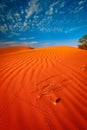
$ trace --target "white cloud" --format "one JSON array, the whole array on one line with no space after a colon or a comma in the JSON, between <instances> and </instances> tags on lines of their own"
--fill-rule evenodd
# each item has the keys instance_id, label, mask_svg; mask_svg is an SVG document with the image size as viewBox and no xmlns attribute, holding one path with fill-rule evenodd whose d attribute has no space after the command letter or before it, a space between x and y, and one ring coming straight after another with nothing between
<instances>
[{"instance_id":1,"label":"white cloud","mask_svg":"<svg viewBox=\"0 0 87 130\"><path fill-rule=\"evenodd\" d=\"M38 45L38 42L37 41L27 42L21 42L21 43L20 45L18 41L9 41L7 42L0 42L0 48L4 48L14 46L24 45L25 46L32 46L33 47Z\"/></svg>"},{"instance_id":2,"label":"white cloud","mask_svg":"<svg viewBox=\"0 0 87 130\"><path fill-rule=\"evenodd\" d=\"M11 32L12 35L19 36L19 33L15 32Z\"/></svg>"},{"instance_id":3,"label":"white cloud","mask_svg":"<svg viewBox=\"0 0 87 130\"><path fill-rule=\"evenodd\" d=\"M28 14L25 16L26 18L27 19L34 13L32 9L27 9L24 11Z\"/></svg>"},{"instance_id":4,"label":"white cloud","mask_svg":"<svg viewBox=\"0 0 87 130\"><path fill-rule=\"evenodd\" d=\"M24 12L25 11L21 10L21 14L24 14Z\"/></svg>"},{"instance_id":5,"label":"white cloud","mask_svg":"<svg viewBox=\"0 0 87 130\"><path fill-rule=\"evenodd\" d=\"M59 7L63 8L65 6L65 2L63 0L61 3L58 1L55 2L49 6L49 8L46 12L45 14L48 15L53 15L55 13L53 12L58 13L58 8L56 7L55 9L55 6L59 5Z\"/></svg>"},{"instance_id":6,"label":"white cloud","mask_svg":"<svg viewBox=\"0 0 87 130\"><path fill-rule=\"evenodd\" d=\"M36 20L40 18L39 17L38 15L34 15L34 19Z\"/></svg>"},{"instance_id":7,"label":"white cloud","mask_svg":"<svg viewBox=\"0 0 87 130\"><path fill-rule=\"evenodd\" d=\"M24 37L20 38L20 40L32 40L36 38L34 37Z\"/></svg>"},{"instance_id":8,"label":"white cloud","mask_svg":"<svg viewBox=\"0 0 87 130\"><path fill-rule=\"evenodd\" d=\"M31 42L23 42L22 45L34 47L38 45L39 42L35 41Z\"/></svg>"},{"instance_id":9,"label":"white cloud","mask_svg":"<svg viewBox=\"0 0 87 130\"><path fill-rule=\"evenodd\" d=\"M21 38L19 39L21 40L27 40L27 38L25 37Z\"/></svg>"},{"instance_id":10,"label":"white cloud","mask_svg":"<svg viewBox=\"0 0 87 130\"><path fill-rule=\"evenodd\" d=\"M14 15L18 17L20 17L19 13L16 12Z\"/></svg>"},{"instance_id":11,"label":"white cloud","mask_svg":"<svg viewBox=\"0 0 87 130\"><path fill-rule=\"evenodd\" d=\"M26 27L27 26L27 22L24 22L24 25L22 26Z\"/></svg>"},{"instance_id":12,"label":"white cloud","mask_svg":"<svg viewBox=\"0 0 87 130\"><path fill-rule=\"evenodd\" d=\"M54 32L58 31L56 32L63 32L63 28L61 27L54 27L53 30Z\"/></svg>"},{"instance_id":13,"label":"white cloud","mask_svg":"<svg viewBox=\"0 0 87 130\"><path fill-rule=\"evenodd\" d=\"M45 14L48 15L52 15L54 11L54 5L55 7L58 3L59 5L59 1L57 1L55 2L51 4L50 4L49 8L46 12ZM57 13L57 10L56 11Z\"/></svg>"},{"instance_id":14,"label":"white cloud","mask_svg":"<svg viewBox=\"0 0 87 130\"><path fill-rule=\"evenodd\" d=\"M9 30L8 29L8 28L6 24L5 24L1 26L0 27L0 32L4 33Z\"/></svg>"},{"instance_id":15,"label":"white cloud","mask_svg":"<svg viewBox=\"0 0 87 130\"><path fill-rule=\"evenodd\" d=\"M79 8L79 12L80 11L85 7L83 6Z\"/></svg>"},{"instance_id":16,"label":"white cloud","mask_svg":"<svg viewBox=\"0 0 87 130\"><path fill-rule=\"evenodd\" d=\"M30 42L30 44L37 44L39 42L36 41L32 41L34 42Z\"/></svg>"},{"instance_id":17,"label":"white cloud","mask_svg":"<svg viewBox=\"0 0 87 130\"><path fill-rule=\"evenodd\" d=\"M50 7L48 11L47 10L46 15L52 15L53 13L53 7Z\"/></svg>"},{"instance_id":18,"label":"white cloud","mask_svg":"<svg viewBox=\"0 0 87 130\"><path fill-rule=\"evenodd\" d=\"M30 40L35 39L35 37L31 37L29 38Z\"/></svg>"},{"instance_id":19,"label":"white cloud","mask_svg":"<svg viewBox=\"0 0 87 130\"><path fill-rule=\"evenodd\" d=\"M87 25L85 25L83 26L74 27L69 29L67 29L69 30L64 32L67 33L68 33L82 28L87 27Z\"/></svg>"},{"instance_id":20,"label":"white cloud","mask_svg":"<svg viewBox=\"0 0 87 130\"><path fill-rule=\"evenodd\" d=\"M82 0L78 2L78 5L82 5L85 1L86 0Z\"/></svg>"},{"instance_id":21,"label":"white cloud","mask_svg":"<svg viewBox=\"0 0 87 130\"><path fill-rule=\"evenodd\" d=\"M50 7L53 7L59 4L59 0L50 5Z\"/></svg>"},{"instance_id":22,"label":"white cloud","mask_svg":"<svg viewBox=\"0 0 87 130\"><path fill-rule=\"evenodd\" d=\"M26 16L26 20L27 19L31 17L34 13L38 14L41 10L41 8L39 6L38 0L31 0L31 2L28 2L28 6L26 10L25 9L26 14L25 18Z\"/></svg>"},{"instance_id":23,"label":"white cloud","mask_svg":"<svg viewBox=\"0 0 87 130\"><path fill-rule=\"evenodd\" d=\"M62 2L60 5L61 9L62 8L65 6L65 2Z\"/></svg>"},{"instance_id":24,"label":"white cloud","mask_svg":"<svg viewBox=\"0 0 87 130\"><path fill-rule=\"evenodd\" d=\"M14 31L12 30L20 29L21 28L22 20L21 16L18 12L14 12L13 15L11 11L9 11L6 15L5 17L7 17L3 19L7 20L6 19L9 21L7 25L8 25L9 30Z\"/></svg>"},{"instance_id":25,"label":"white cloud","mask_svg":"<svg viewBox=\"0 0 87 130\"><path fill-rule=\"evenodd\" d=\"M12 24L15 24L15 22L16 16L18 21L18 17L16 15L18 14L13 14L9 11L6 15L7 16L5 16L8 21L11 21Z\"/></svg>"},{"instance_id":26,"label":"white cloud","mask_svg":"<svg viewBox=\"0 0 87 130\"><path fill-rule=\"evenodd\" d=\"M1 4L0 2L0 11L4 11L4 10L7 6L5 4Z\"/></svg>"},{"instance_id":27,"label":"white cloud","mask_svg":"<svg viewBox=\"0 0 87 130\"><path fill-rule=\"evenodd\" d=\"M81 11L84 7L85 6L79 6L81 7L76 7L73 12L73 13L77 13Z\"/></svg>"},{"instance_id":28,"label":"white cloud","mask_svg":"<svg viewBox=\"0 0 87 130\"><path fill-rule=\"evenodd\" d=\"M0 47L3 48L12 46L19 45L17 43L13 41L8 41L10 42L0 42Z\"/></svg>"}]
</instances>

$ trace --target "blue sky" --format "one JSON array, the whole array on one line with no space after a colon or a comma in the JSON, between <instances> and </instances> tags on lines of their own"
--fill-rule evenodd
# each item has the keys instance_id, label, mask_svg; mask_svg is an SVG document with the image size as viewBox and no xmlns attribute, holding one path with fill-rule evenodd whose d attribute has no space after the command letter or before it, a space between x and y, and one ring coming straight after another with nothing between
<instances>
[{"instance_id":1,"label":"blue sky","mask_svg":"<svg viewBox=\"0 0 87 130\"><path fill-rule=\"evenodd\" d=\"M0 47L5 47L17 45L26 45L34 47L48 46L55 45L64 45L77 46L79 38L84 35L87 34L87 0L0 0Z\"/></svg>"}]
</instances>

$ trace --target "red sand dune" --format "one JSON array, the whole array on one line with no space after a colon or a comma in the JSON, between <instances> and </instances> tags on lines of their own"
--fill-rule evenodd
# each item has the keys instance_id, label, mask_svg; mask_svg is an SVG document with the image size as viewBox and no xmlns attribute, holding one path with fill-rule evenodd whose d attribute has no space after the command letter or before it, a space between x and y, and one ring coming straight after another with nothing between
<instances>
[{"instance_id":1,"label":"red sand dune","mask_svg":"<svg viewBox=\"0 0 87 130\"><path fill-rule=\"evenodd\" d=\"M11 48L8 49L6 54L6 49L0 52L0 85L0 130L87 130L87 51L75 48L69 47L52 47L35 49L31 49L24 48L21 52L21 47L18 52L17 46L12 54Z\"/></svg>"},{"instance_id":2,"label":"red sand dune","mask_svg":"<svg viewBox=\"0 0 87 130\"><path fill-rule=\"evenodd\" d=\"M30 50L28 49L32 49L34 48L23 46L11 46L13 47L5 48L0 48L0 54L10 53L11 52L22 51L27 49Z\"/></svg>"}]
</instances>

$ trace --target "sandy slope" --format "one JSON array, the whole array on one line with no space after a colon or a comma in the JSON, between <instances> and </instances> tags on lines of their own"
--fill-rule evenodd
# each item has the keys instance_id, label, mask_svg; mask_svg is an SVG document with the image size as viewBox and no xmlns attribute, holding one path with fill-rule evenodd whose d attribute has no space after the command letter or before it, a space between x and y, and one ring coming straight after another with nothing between
<instances>
[{"instance_id":1,"label":"sandy slope","mask_svg":"<svg viewBox=\"0 0 87 130\"><path fill-rule=\"evenodd\" d=\"M87 51L74 48L66 47L51 47L47 48L42 48L29 50L25 48L25 51L16 51L17 47L12 54L11 49L9 49L8 53L0 53L0 109L0 130L87 130Z\"/></svg>"},{"instance_id":2,"label":"sandy slope","mask_svg":"<svg viewBox=\"0 0 87 130\"><path fill-rule=\"evenodd\" d=\"M13 53L18 51L22 51L32 49L34 48L23 46L11 46L13 47L5 48L0 48L0 55L8 53Z\"/></svg>"}]
</instances>

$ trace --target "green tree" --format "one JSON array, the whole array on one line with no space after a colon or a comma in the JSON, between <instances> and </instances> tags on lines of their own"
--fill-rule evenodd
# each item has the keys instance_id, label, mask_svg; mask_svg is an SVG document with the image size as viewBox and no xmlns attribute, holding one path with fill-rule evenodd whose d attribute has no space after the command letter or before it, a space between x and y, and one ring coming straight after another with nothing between
<instances>
[{"instance_id":1,"label":"green tree","mask_svg":"<svg viewBox=\"0 0 87 130\"><path fill-rule=\"evenodd\" d=\"M79 39L79 41L78 48L87 50L87 35L85 35Z\"/></svg>"}]
</instances>

